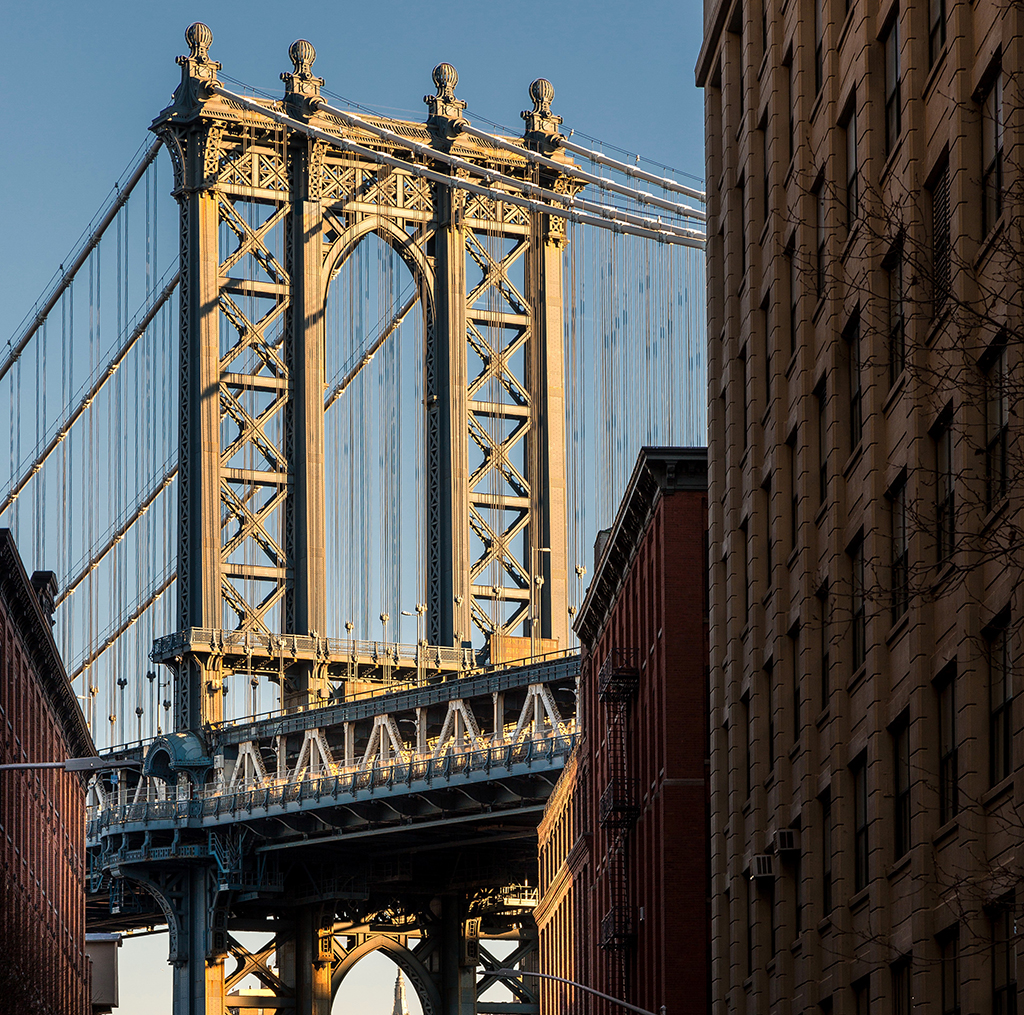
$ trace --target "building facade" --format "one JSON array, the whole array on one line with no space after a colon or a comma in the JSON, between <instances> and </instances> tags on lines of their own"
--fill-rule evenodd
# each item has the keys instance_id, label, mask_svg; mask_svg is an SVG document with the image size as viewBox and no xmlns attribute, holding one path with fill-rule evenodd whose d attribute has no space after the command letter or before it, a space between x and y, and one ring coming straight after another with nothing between
<instances>
[{"instance_id":1,"label":"building facade","mask_svg":"<svg viewBox=\"0 0 1024 1015\"><path fill-rule=\"evenodd\" d=\"M665 1004L668 1011L707 1011L708 902L707 815L707 619L706 574L707 462L705 449L647 448L642 450L612 527L599 538L593 580L575 622L583 653L580 695L583 736L573 764L564 772L541 827L541 899L538 911L542 971L562 976L654 1012ZM610 1015L620 1008L563 987L545 983L541 1012Z\"/></svg>"},{"instance_id":2,"label":"building facade","mask_svg":"<svg viewBox=\"0 0 1024 1015\"><path fill-rule=\"evenodd\" d=\"M1016 920L1023 900L1024 760L1019 737L1020 554L1021 155L1024 5L998 0L706 0L697 81L705 90L708 211L710 489L712 978L716 1012L1016 1012Z\"/></svg>"},{"instance_id":3,"label":"building facade","mask_svg":"<svg viewBox=\"0 0 1024 1015\"><path fill-rule=\"evenodd\" d=\"M0 1010L45 1015L84 1015L91 1011L89 961L86 952L85 913L85 775L50 769L0 770ZM0 765L55 761L95 755L92 739L53 640L50 619L56 586L51 572L38 572L28 579L9 529L0 531Z\"/></svg>"}]
</instances>

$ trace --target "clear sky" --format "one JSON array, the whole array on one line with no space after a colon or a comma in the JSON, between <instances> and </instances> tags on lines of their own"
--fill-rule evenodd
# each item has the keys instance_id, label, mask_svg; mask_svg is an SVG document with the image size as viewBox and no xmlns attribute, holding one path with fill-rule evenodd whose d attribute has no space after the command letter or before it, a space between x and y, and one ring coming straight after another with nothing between
<instances>
[{"instance_id":1,"label":"clear sky","mask_svg":"<svg viewBox=\"0 0 1024 1015\"><path fill-rule=\"evenodd\" d=\"M280 73L291 69L286 49L298 37L308 38L319 52L315 69L332 91L390 115L422 119L433 66L451 61L461 74L457 94L469 103L469 111L519 130L529 83L538 76L549 77L556 89L554 108L569 127L699 177L704 175L702 97L692 81L702 28L702 0L469 2L317 2L140 2L38 0L6 7L0 72L0 169L3 178L0 256L0 344L5 343L110 189L180 78L173 58L187 50L181 35L192 20L206 21L215 33L211 54L233 78L278 93ZM169 1012L165 935L130 942L121 952L123 980L121 1015L158 1015ZM394 968L381 959L381 970L370 966L335 1011L390 1013Z\"/></svg>"}]
</instances>

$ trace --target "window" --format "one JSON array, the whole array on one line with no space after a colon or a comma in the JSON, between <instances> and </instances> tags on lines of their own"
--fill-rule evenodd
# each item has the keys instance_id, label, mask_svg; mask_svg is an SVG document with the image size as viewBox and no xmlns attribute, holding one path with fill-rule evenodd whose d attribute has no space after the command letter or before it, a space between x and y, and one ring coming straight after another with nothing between
<instances>
[{"instance_id":1,"label":"window","mask_svg":"<svg viewBox=\"0 0 1024 1015\"><path fill-rule=\"evenodd\" d=\"M764 541L765 548L767 583L766 598L771 596L773 592L774 560L773 531L771 520L772 499L771 494L771 475L768 475L763 485L765 510L764 514L766 531Z\"/></svg>"},{"instance_id":2,"label":"window","mask_svg":"<svg viewBox=\"0 0 1024 1015\"><path fill-rule=\"evenodd\" d=\"M798 545L799 519L799 501L797 479L798 456L797 451L797 432L794 432L786 443L789 449L790 499L790 524L791 550L795 552Z\"/></svg>"},{"instance_id":3,"label":"window","mask_svg":"<svg viewBox=\"0 0 1024 1015\"><path fill-rule=\"evenodd\" d=\"M885 70L884 88L885 108L885 149L887 156L894 148L901 132L901 85L899 23L898 10L883 41Z\"/></svg>"},{"instance_id":4,"label":"window","mask_svg":"<svg viewBox=\"0 0 1024 1015\"><path fill-rule=\"evenodd\" d=\"M792 240L786 250L786 257L788 258L790 279L790 304L789 311L790 351L791 355L796 352L798 338L799 320L800 273L794 245Z\"/></svg>"},{"instance_id":5,"label":"window","mask_svg":"<svg viewBox=\"0 0 1024 1015\"><path fill-rule=\"evenodd\" d=\"M749 378L747 350L745 346L739 356L740 378L742 389L741 407L742 411L741 430L742 447L746 449L748 445L749 411Z\"/></svg>"},{"instance_id":6,"label":"window","mask_svg":"<svg viewBox=\"0 0 1024 1015\"><path fill-rule=\"evenodd\" d=\"M800 628L797 624L791 631L789 637L789 642L791 661L791 685L793 720L793 740L795 744L799 739L801 730L801 683L800 652Z\"/></svg>"},{"instance_id":7,"label":"window","mask_svg":"<svg viewBox=\"0 0 1024 1015\"><path fill-rule=\"evenodd\" d=\"M816 234L815 247L815 288L816 294L819 299L825 295L826 268L826 247L827 243L825 185L824 178L820 178L814 193Z\"/></svg>"},{"instance_id":8,"label":"window","mask_svg":"<svg viewBox=\"0 0 1024 1015\"><path fill-rule=\"evenodd\" d=\"M866 976L852 984L853 999L854 1001L853 1009L854 1015L870 1015L870 977Z\"/></svg>"},{"instance_id":9,"label":"window","mask_svg":"<svg viewBox=\"0 0 1024 1015\"><path fill-rule=\"evenodd\" d=\"M933 65L941 54L945 44L946 34L946 17L945 0L929 0L929 66Z\"/></svg>"},{"instance_id":10,"label":"window","mask_svg":"<svg viewBox=\"0 0 1024 1015\"><path fill-rule=\"evenodd\" d=\"M935 175L935 181L931 187L932 209L932 258L933 280L933 312L937 316L944 307L949 293L951 264L950 201L949 170L948 157L944 157Z\"/></svg>"},{"instance_id":11,"label":"window","mask_svg":"<svg viewBox=\"0 0 1024 1015\"><path fill-rule=\"evenodd\" d=\"M892 988L892 1015L912 1015L913 996L912 983L912 961L910 955L902 957L891 966Z\"/></svg>"},{"instance_id":12,"label":"window","mask_svg":"<svg viewBox=\"0 0 1024 1015\"><path fill-rule=\"evenodd\" d=\"M995 909L992 920L993 996L992 1015L1017 1015L1016 954L1017 921L1014 895L1012 893L1000 899Z\"/></svg>"},{"instance_id":13,"label":"window","mask_svg":"<svg viewBox=\"0 0 1024 1015\"><path fill-rule=\"evenodd\" d=\"M771 406L772 392L772 348L770 330L770 293L767 293L760 307L760 329L764 344L763 370L764 376L764 412L766 415Z\"/></svg>"},{"instance_id":14,"label":"window","mask_svg":"<svg viewBox=\"0 0 1024 1015\"><path fill-rule=\"evenodd\" d=\"M861 755L854 763L851 769L853 785L854 813L854 888L855 892L866 888L869 879L868 798L867 771L866 755Z\"/></svg>"},{"instance_id":15,"label":"window","mask_svg":"<svg viewBox=\"0 0 1024 1015\"><path fill-rule=\"evenodd\" d=\"M795 78L796 74L791 50L787 55L784 63L788 71L788 90L786 106L788 119L788 146L789 160L791 163L795 155L797 120L795 106L798 95Z\"/></svg>"},{"instance_id":16,"label":"window","mask_svg":"<svg viewBox=\"0 0 1024 1015\"><path fill-rule=\"evenodd\" d=\"M903 715L892 730L894 773L894 859L898 860L909 851L911 844L911 775L909 718Z\"/></svg>"},{"instance_id":17,"label":"window","mask_svg":"<svg viewBox=\"0 0 1024 1015\"><path fill-rule=\"evenodd\" d=\"M749 798L752 792L753 780L753 735L749 694L745 694L741 700L741 708L745 740L744 745L745 798Z\"/></svg>"},{"instance_id":18,"label":"window","mask_svg":"<svg viewBox=\"0 0 1024 1015\"><path fill-rule=\"evenodd\" d=\"M987 505L990 510L997 506L1007 494L1008 466L1009 404L1006 361L1007 353L1005 338L1001 336L990 351L985 374L986 416L986 467Z\"/></svg>"},{"instance_id":19,"label":"window","mask_svg":"<svg viewBox=\"0 0 1024 1015\"><path fill-rule=\"evenodd\" d=\"M740 270L741 278L745 276L747 265L747 217L746 200L745 179L741 177L736 188L740 223L739 238Z\"/></svg>"},{"instance_id":20,"label":"window","mask_svg":"<svg viewBox=\"0 0 1024 1015\"><path fill-rule=\"evenodd\" d=\"M894 624L905 615L908 605L909 581L909 565L907 519L907 502L906 481L903 477L891 492L891 550L892 620Z\"/></svg>"},{"instance_id":21,"label":"window","mask_svg":"<svg viewBox=\"0 0 1024 1015\"><path fill-rule=\"evenodd\" d=\"M822 90L824 79L824 31L825 19L823 9L823 0L815 0L814 13L814 29L815 41L814 64L814 93L816 97Z\"/></svg>"},{"instance_id":22,"label":"window","mask_svg":"<svg viewBox=\"0 0 1024 1015\"><path fill-rule=\"evenodd\" d=\"M795 934L798 938L804 927L805 888L802 876L802 853L796 852L793 862L794 902L794 926Z\"/></svg>"},{"instance_id":23,"label":"window","mask_svg":"<svg viewBox=\"0 0 1024 1015\"><path fill-rule=\"evenodd\" d=\"M748 879L747 916L747 938L746 942L747 964L747 974L752 976L754 969L754 954L756 919L756 909L757 901L756 886L753 878Z\"/></svg>"},{"instance_id":24,"label":"window","mask_svg":"<svg viewBox=\"0 0 1024 1015\"><path fill-rule=\"evenodd\" d=\"M982 237L986 237L1001 215L1003 199L1003 131L1002 74L999 69L982 101Z\"/></svg>"},{"instance_id":25,"label":"window","mask_svg":"<svg viewBox=\"0 0 1024 1015\"><path fill-rule=\"evenodd\" d=\"M817 402L818 414L818 482L819 506L825 505L827 497L828 465L828 439L826 409L826 390L823 382L815 392Z\"/></svg>"},{"instance_id":26,"label":"window","mask_svg":"<svg viewBox=\"0 0 1024 1015\"><path fill-rule=\"evenodd\" d=\"M959 976L959 931L957 926L940 937L941 1006L941 1015L960 1015Z\"/></svg>"},{"instance_id":27,"label":"window","mask_svg":"<svg viewBox=\"0 0 1024 1015\"><path fill-rule=\"evenodd\" d=\"M859 314L855 313L846 328L844 334L848 355L849 410L850 446L851 452L856 448L862 437L863 426L862 373L860 323Z\"/></svg>"},{"instance_id":28,"label":"window","mask_svg":"<svg viewBox=\"0 0 1024 1015\"><path fill-rule=\"evenodd\" d=\"M846 142L846 203L848 228L852 229L859 213L859 178L858 155L856 101L854 96L845 126Z\"/></svg>"},{"instance_id":29,"label":"window","mask_svg":"<svg viewBox=\"0 0 1024 1015\"><path fill-rule=\"evenodd\" d=\"M772 665L770 661L764 668L766 682L767 704L767 737L769 777L774 773L776 757L776 706L775 679Z\"/></svg>"},{"instance_id":30,"label":"window","mask_svg":"<svg viewBox=\"0 0 1024 1015\"><path fill-rule=\"evenodd\" d=\"M820 689L822 710L828 708L830 696L830 638L829 589L826 581L819 589L817 595L820 606L820 646L821 684Z\"/></svg>"},{"instance_id":31,"label":"window","mask_svg":"<svg viewBox=\"0 0 1024 1015\"><path fill-rule=\"evenodd\" d=\"M750 564L750 544L748 526L748 522L745 518L741 523L739 530L739 537L741 542L740 557L742 568L740 577L742 589L743 615L743 625L749 624L749 618L751 601L750 592L751 573Z\"/></svg>"},{"instance_id":32,"label":"window","mask_svg":"<svg viewBox=\"0 0 1024 1015\"><path fill-rule=\"evenodd\" d=\"M764 892L766 904L768 908L769 918L770 955L772 959L777 955L778 949L779 928L778 923L778 908L776 902L776 882L774 878L767 881Z\"/></svg>"},{"instance_id":33,"label":"window","mask_svg":"<svg viewBox=\"0 0 1024 1015\"><path fill-rule=\"evenodd\" d=\"M988 654L990 685L990 783L994 786L1012 773L1012 705L1014 693L1008 617L1003 617L999 623L990 630L988 638Z\"/></svg>"},{"instance_id":34,"label":"window","mask_svg":"<svg viewBox=\"0 0 1024 1015\"><path fill-rule=\"evenodd\" d=\"M904 260L901 242L895 247L886 264L888 289L888 359L890 388L894 385L905 367L905 325Z\"/></svg>"},{"instance_id":35,"label":"window","mask_svg":"<svg viewBox=\"0 0 1024 1015\"><path fill-rule=\"evenodd\" d=\"M821 800L822 888L823 918L831 914L833 906L833 835L832 804L830 791L826 791Z\"/></svg>"},{"instance_id":36,"label":"window","mask_svg":"<svg viewBox=\"0 0 1024 1015\"><path fill-rule=\"evenodd\" d=\"M851 613L852 656L853 672L859 670L866 660L866 603L864 542L863 536L859 536L848 551L851 559L852 582Z\"/></svg>"},{"instance_id":37,"label":"window","mask_svg":"<svg viewBox=\"0 0 1024 1015\"><path fill-rule=\"evenodd\" d=\"M937 557L940 564L948 561L954 551L955 529L955 485L953 469L953 437L951 421L946 421L940 428L936 436L936 462L937 468L936 489Z\"/></svg>"},{"instance_id":38,"label":"window","mask_svg":"<svg viewBox=\"0 0 1024 1015\"><path fill-rule=\"evenodd\" d=\"M938 688L939 708L940 743L939 791L940 795L940 825L952 820L958 814L959 804L959 784L956 697L956 676L955 667L942 677Z\"/></svg>"}]
</instances>

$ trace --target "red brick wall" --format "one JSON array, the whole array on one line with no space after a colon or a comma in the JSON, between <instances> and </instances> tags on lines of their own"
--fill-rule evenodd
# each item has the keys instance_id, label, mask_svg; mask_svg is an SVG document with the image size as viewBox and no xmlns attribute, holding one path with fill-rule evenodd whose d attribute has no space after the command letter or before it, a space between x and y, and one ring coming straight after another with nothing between
<instances>
[{"instance_id":1,"label":"red brick wall","mask_svg":"<svg viewBox=\"0 0 1024 1015\"><path fill-rule=\"evenodd\" d=\"M625 580L594 649L585 659L583 692L586 732L581 763L587 794L593 882L590 896L592 986L656 1012L663 1003L671 1013L684 998L687 1012L708 1010L708 917L707 792L708 638L706 588L706 493L685 491L664 493L639 543ZM598 698L598 674L612 648L638 649L640 672L639 690L629 709L626 756L629 776L636 780L640 816L624 837L626 874L635 935L632 946L618 951L597 948L600 923L610 904L610 852L617 833L599 826L599 802L608 780L607 711ZM617 1010L597 1004L594 1013Z\"/></svg>"},{"instance_id":2,"label":"red brick wall","mask_svg":"<svg viewBox=\"0 0 1024 1015\"><path fill-rule=\"evenodd\" d=\"M57 770L0 771L0 1011L31 1012L43 1015L83 1015L90 1011L88 961L84 951L85 926L84 883L84 785L80 776ZM57 718L27 658L26 648L0 601L0 763L61 760L72 755Z\"/></svg>"}]
</instances>

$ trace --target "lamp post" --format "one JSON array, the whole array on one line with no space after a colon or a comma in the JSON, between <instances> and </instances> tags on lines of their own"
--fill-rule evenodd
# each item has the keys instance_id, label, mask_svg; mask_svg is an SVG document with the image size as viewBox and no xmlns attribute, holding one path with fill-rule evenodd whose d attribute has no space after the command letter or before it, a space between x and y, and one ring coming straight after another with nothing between
<instances>
[{"instance_id":1,"label":"lamp post","mask_svg":"<svg viewBox=\"0 0 1024 1015\"><path fill-rule=\"evenodd\" d=\"M526 976L547 979L573 986L592 995L611 1002L627 1010L638 1013L638 1015L667 1015L667 1007L662 1005L658 1013L649 1011L575 981L551 974L532 971L503 968L488 971L493 975L506 979L512 979Z\"/></svg>"}]
</instances>

